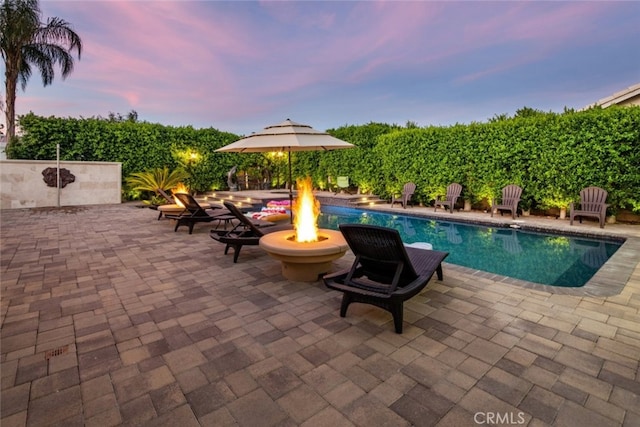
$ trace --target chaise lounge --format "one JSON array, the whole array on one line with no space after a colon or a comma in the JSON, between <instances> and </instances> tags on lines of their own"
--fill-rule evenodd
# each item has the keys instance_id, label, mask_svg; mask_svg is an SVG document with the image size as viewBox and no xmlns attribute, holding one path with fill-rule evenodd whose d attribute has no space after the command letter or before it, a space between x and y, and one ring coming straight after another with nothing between
<instances>
[{"instance_id":1,"label":"chaise lounge","mask_svg":"<svg viewBox=\"0 0 640 427\"><path fill-rule=\"evenodd\" d=\"M405 246L397 230L379 226L356 224L340 224L339 228L356 258L351 268L323 276L323 281L328 288L343 292L340 316L345 317L349 305L354 302L374 305L392 313L396 333L403 333L403 303L422 291L435 272L439 280L443 280L442 261L448 256L447 252Z\"/></svg>"},{"instance_id":2,"label":"chaise lounge","mask_svg":"<svg viewBox=\"0 0 640 427\"><path fill-rule=\"evenodd\" d=\"M236 263L241 249L244 245L258 245L261 237L268 233L281 230L292 229L292 225L289 224L277 226L272 222L261 220L253 220L244 215L232 202L224 201L224 205L231 215L235 216L238 222L233 228L228 231L217 230L215 229L210 231L210 237L216 241L226 244L224 254L226 255L231 247L234 251L233 262Z\"/></svg>"},{"instance_id":3,"label":"chaise lounge","mask_svg":"<svg viewBox=\"0 0 640 427\"><path fill-rule=\"evenodd\" d=\"M228 211L222 210L216 215L210 215L205 210L190 194L180 193L176 193L174 196L184 205L182 213L176 214L165 214L165 217L176 221L176 225L174 230L176 233L180 226L186 225L189 229L189 234L192 234L195 223L204 222L219 221L223 219L223 215L227 215Z\"/></svg>"},{"instance_id":4,"label":"chaise lounge","mask_svg":"<svg viewBox=\"0 0 640 427\"><path fill-rule=\"evenodd\" d=\"M184 211L184 207L174 202L175 201L167 192L160 188L156 189L156 193L162 196L166 200L166 204L156 206L155 208L159 213L158 220L160 220L163 215L172 214L176 215L181 213Z\"/></svg>"}]
</instances>

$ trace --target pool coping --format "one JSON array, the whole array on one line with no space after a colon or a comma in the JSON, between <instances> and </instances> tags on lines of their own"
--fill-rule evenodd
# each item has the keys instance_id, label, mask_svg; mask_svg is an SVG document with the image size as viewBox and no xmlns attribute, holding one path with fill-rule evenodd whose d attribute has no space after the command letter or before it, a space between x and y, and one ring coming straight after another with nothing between
<instances>
[{"instance_id":1,"label":"pool coping","mask_svg":"<svg viewBox=\"0 0 640 427\"><path fill-rule=\"evenodd\" d=\"M380 212L413 217L426 218L441 221L504 228L517 228L521 230L552 233L621 242L622 246L598 270L587 283L579 287L563 287L536 283L445 262L449 267L472 276L552 294L580 296L607 297L619 295L627 284L634 270L640 261L640 238L621 235L617 233L598 228L568 230L563 227L556 227L538 224L527 224L520 220L506 220L502 217L489 220L484 220L476 218L447 218L437 214L423 211L411 210L413 212L401 211L383 205L365 206L353 206L335 205L339 207L343 207L375 212Z\"/></svg>"}]
</instances>

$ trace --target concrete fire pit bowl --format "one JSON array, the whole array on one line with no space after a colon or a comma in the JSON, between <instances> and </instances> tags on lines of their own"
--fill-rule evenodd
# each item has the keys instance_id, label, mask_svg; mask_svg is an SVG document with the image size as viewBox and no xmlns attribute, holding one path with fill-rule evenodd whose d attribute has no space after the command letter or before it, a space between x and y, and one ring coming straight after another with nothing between
<instances>
[{"instance_id":1,"label":"concrete fire pit bowl","mask_svg":"<svg viewBox=\"0 0 640 427\"><path fill-rule=\"evenodd\" d=\"M349 247L339 231L320 229L318 233L319 240L315 242L295 242L294 230L286 230L267 234L260 239L259 244L270 256L282 262L282 273L285 278L295 281L313 282L318 280L321 275L330 272L333 260L337 259L343 256Z\"/></svg>"}]
</instances>

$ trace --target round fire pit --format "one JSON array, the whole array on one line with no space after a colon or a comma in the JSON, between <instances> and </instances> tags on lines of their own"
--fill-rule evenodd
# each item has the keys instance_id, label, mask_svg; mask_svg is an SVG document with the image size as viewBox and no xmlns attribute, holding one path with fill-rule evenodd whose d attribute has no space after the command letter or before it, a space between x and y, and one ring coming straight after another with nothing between
<instances>
[{"instance_id":1,"label":"round fire pit","mask_svg":"<svg viewBox=\"0 0 640 427\"><path fill-rule=\"evenodd\" d=\"M295 242L294 230L287 230L269 233L260 238L259 245L272 257L282 262L282 275L290 280L312 282L318 280L319 276L329 272L331 268L332 261L343 256L348 248L348 245L339 231L318 229L319 242Z\"/></svg>"}]
</instances>

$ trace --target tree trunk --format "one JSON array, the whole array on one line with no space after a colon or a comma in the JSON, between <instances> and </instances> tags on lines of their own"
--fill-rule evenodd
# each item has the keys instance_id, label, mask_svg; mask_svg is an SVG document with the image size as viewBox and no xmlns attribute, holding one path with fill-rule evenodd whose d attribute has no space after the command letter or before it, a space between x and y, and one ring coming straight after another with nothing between
<instances>
[{"instance_id":1,"label":"tree trunk","mask_svg":"<svg viewBox=\"0 0 640 427\"><path fill-rule=\"evenodd\" d=\"M14 67L11 62L7 60L5 73L6 83L5 87L6 89L6 97L5 101L7 133L6 132L7 140L7 144L5 150L8 148L11 141L15 135L15 107L16 95L17 73L17 69L15 72L10 69Z\"/></svg>"}]
</instances>

